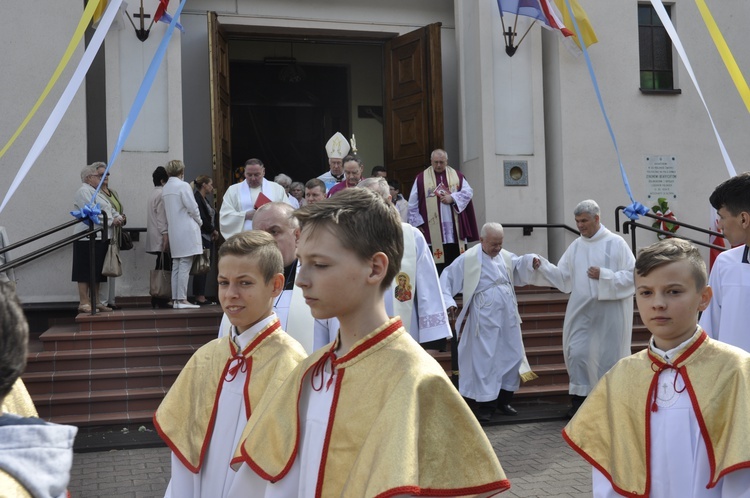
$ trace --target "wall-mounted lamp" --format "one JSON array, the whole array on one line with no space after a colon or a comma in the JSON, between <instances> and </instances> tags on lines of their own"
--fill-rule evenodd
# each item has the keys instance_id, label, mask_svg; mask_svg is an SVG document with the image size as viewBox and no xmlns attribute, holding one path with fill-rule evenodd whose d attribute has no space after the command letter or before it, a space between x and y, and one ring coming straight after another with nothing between
<instances>
[{"instance_id":1,"label":"wall-mounted lamp","mask_svg":"<svg viewBox=\"0 0 750 498\"><path fill-rule=\"evenodd\" d=\"M160 0L147 29L145 26L145 20L152 17L144 12L143 0L140 0L139 12L132 16L139 19L139 27L137 27L130 15L126 10L125 12L135 31L137 38L143 42L147 40L152 26L156 22L163 21L168 23L172 21L171 17L166 11L170 0ZM179 30L184 32L184 30L180 24L176 22L176 26Z\"/></svg>"}]
</instances>

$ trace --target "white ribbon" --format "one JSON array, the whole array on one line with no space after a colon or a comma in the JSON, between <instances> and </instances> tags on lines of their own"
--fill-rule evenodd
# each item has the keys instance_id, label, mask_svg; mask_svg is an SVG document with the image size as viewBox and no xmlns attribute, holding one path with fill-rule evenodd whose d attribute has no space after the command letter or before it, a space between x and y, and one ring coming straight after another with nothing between
<instances>
[{"instance_id":1,"label":"white ribbon","mask_svg":"<svg viewBox=\"0 0 750 498\"><path fill-rule=\"evenodd\" d=\"M730 177L736 176L736 171L728 154L717 130L690 63L684 48L667 12L660 0L650 0L652 5L669 35L681 59L687 70L689 75L706 110L728 172Z\"/></svg>"},{"instance_id":2,"label":"white ribbon","mask_svg":"<svg viewBox=\"0 0 750 498\"><path fill-rule=\"evenodd\" d=\"M115 17L123 0L111 0L82 58L71 79L33 145L10 186L0 207L0 213L2 211L48 143L75 96Z\"/></svg>"}]
</instances>

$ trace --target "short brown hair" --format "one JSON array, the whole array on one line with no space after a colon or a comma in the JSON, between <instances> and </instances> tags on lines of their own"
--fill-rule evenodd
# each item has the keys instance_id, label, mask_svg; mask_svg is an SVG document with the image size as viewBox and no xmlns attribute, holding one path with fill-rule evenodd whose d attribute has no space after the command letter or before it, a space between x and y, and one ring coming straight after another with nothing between
<instances>
[{"instance_id":1,"label":"short brown hair","mask_svg":"<svg viewBox=\"0 0 750 498\"><path fill-rule=\"evenodd\" d=\"M28 324L15 292L11 284L0 282L0 405L11 390L13 385L23 372L26 366L28 335Z\"/></svg>"},{"instance_id":2,"label":"short brown hair","mask_svg":"<svg viewBox=\"0 0 750 498\"><path fill-rule=\"evenodd\" d=\"M326 190L326 186L324 182L318 178L313 178L306 182L305 187L307 189L312 189L318 186L325 195Z\"/></svg>"},{"instance_id":3,"label":"short brown hair","mask_svg":"<svg viewBox=\"0 0 750 498\"><path fill-rule=\"evenodd\" d=\"M308 225L314 230L323 226L330 227L339 240L343 247L353 252L363 260L369 259L378 252L384 253L388 259L388 268L380 289L384 290L389 287L400 268L404 250L402 229L398 213L389 206L379 195L369 189L351 188L340 191L337 195L312 205L307 205L294 213L303 230Z\"/></svg>"},{"instance_id":4,"label":"short brown hair","mask_svg":"<svg viewBox=\"0 0 750 498\"><path fill-rule=\"evenodd\" d=\"M232 236L222 245L218 252L219 261L223 257L228 255L253 258L258 266L266 284L277 274L283 274L283 262L281 253L273 237L265 231L254 230L239 233Z\"/></svg>"},{"instance_id":5,"label":"short brown hair","mask_svg":"<svg viewBox=\"0 0 750 498\"><path fill-rule=\"evenodd\" d=\"M655 269L666 264L686 260L690 265L692 269L692 274L695 281L697 290L700 291L707 285L707 273L705 264L701 255L697 248L692 244L684 239L674 238L670 238L658 242L639 251L635 265L635 273L639 276L646 276Z\"/></svg>"}]
</instances>

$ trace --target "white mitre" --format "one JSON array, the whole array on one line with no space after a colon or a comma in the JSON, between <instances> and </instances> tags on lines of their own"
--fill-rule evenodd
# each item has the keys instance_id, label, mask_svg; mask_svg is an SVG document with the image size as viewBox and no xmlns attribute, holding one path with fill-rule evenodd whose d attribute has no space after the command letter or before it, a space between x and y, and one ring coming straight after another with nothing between
<instances>
[{"instance_id":1,"label":"white mitre","mask_svg":"<svg viewBox=\"0 0 750 498\"><path fill-rule=\"evenodd\" d=\"M329 159L342 159L350 152L350 145L346 138L340 132L336 132L329 140L325 146Z\"/></svg>"}]
</instances>

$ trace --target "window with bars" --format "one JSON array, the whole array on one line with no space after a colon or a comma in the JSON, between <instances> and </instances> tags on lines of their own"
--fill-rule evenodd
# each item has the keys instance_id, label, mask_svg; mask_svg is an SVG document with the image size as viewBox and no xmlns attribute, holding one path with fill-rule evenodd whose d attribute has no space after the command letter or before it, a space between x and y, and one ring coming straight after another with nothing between
<instances>
[{"instance_id":1,"label":"window with bars","mask_svg":"<svg viewBox=\"0 0 750 498\"><path fill-rule=\"evenodd\" d=\"M651 4L638 4L639 45L640 69L640 89L645 92L668 92L672 93L679 92L674 87L672 52L672 44L668 34ZM671 19L671 6L665 4L665 8Z\"/></svg>"}]
</instances>

